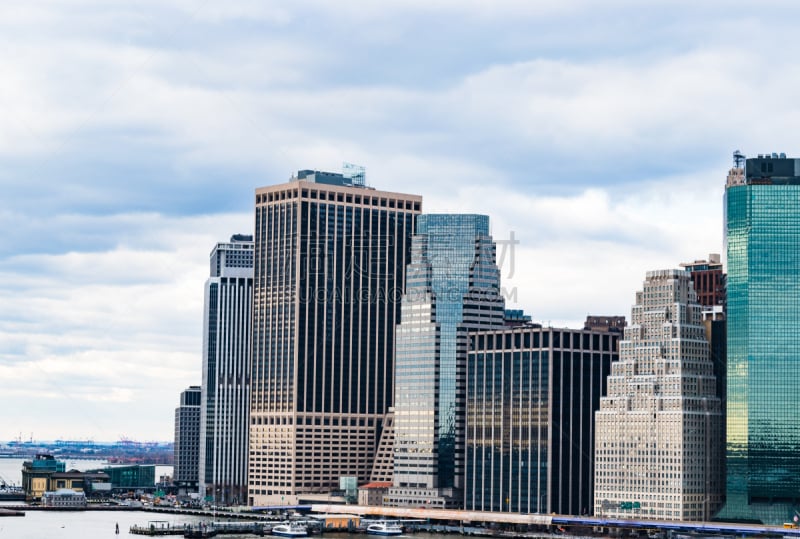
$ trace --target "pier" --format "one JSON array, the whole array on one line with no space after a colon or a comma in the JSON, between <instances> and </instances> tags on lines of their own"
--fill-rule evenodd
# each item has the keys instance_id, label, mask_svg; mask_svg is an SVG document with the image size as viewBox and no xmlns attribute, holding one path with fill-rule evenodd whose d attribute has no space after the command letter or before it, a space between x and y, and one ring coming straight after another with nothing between
<instances>
[{"instance_id":1,"label":"pier","mask_svg":"<svg viewBox=\"0 0 800 539\"><path fill-rule=\"evenodd\" d=\"M189 538L199 538L214 537L220 535L244 535L249 534L257 536L263 536L269 533L269 528L262 522L219 522L175 525L167 521L151 521L143 526L133 525L128 531L133 535L156 536L181 536Z\"/></svg>"},{"instance_id":2,"label":"pier","mask_svg":"<svg viewBox=\"0 0 800 539\"><path fill-rule=\"evenodd\" d=\"M21 510L12 509L6 508L0 508L0 517L15 516L24 516L25 512Z\"/></svg>"},{"instance_id":3,"label":"pier","mask_svg":"<svg viewBox=\"0 0 800 539\"><path fill-rule=\"evenodd\" d=\"M605 530L632 535L652 533L665 537L673 537L677 534L686 534L708 536L751 537L778 537L788 539L800 538L800 528L770 525L717 522L648 520L634 514L630 519L578 516L510 513L418 508L400 508L377 506L351 506L316 504L311 507L313 513L334 512L394 519L408 519L423 520L432 524L449 524L447 532L466 533L458 529L494 528L492 535L503 535L501 528L512 529L525 528L570 535L572 531Z\"/></svg>"},{"instance_id":4,"label":"pier","mask_svg":"<svg viewBox=\"0 0 800 539\"><path fill-rule=\"evenodd\" d=\"M174 525L167 521L149 521L146 525L142 526L135 525L130 527L129 532L134 535L157 536L178 535L182 536L189 528L189 524L179 525Z\"/></svg>"}]
</instances>

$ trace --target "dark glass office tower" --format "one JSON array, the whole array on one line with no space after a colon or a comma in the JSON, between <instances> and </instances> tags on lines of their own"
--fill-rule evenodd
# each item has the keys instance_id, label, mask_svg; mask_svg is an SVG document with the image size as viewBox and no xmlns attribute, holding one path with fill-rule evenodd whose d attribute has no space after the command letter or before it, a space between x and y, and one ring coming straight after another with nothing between
<instances>
[{"instance_id":1,"label":"dark glass office tower","mask_svg":"<svg viewBox=\"0 0 800 539\"><path fill-rule=\"evenodd\" d=\"M229 242L217 244L210 254L210 275L205 285L203 372L201 405L199 493L215 503L238 504L247 502L247 478L251 361L251 329L253 282L253 237L249 235L234 235Z\"/></svg>"},{"instance_id":2,"label":"dark glass office tower","mask_svg":"<svg viewBox=\"0 0 800 539\"><path fill-rule=\"evenodd\" d=\"M800 222L800 160L773 154L746 160L744 170L739 159L736 167L730 171L726 188L726 221L728 262L727 325L727 501L718 518L755 520L775 524L793 520L800 500L800 429L797 424L800 401L797 374L800 370Z\"/></svg>"},{"instance_id":3,"label":"dark glass office tower","mask_svg":"<svg viewBox=\"0 0 800 539\"><path fill-rule=\"evenodd\" d=\"M438 214L419 216L412 246L412 260L407 273L406 294L403 298L401 323L397 327L394 432L394 458L393 485L387 497L387 505L405 506L456 507L462 504L464 448L465 374L469 331L504 327L504 303L499 291L500 279L495 259L495 246L489 233L489 218L483 215Z\"/></svg>"},{"instance_id":4,"label":"dark glass office tower","mask_svg":"<svg viewBox=\"0 0 800 539\"><path fill-rule=\"evenodd\" d=\"M620 333L611 331L558 329L529 324L511 329L470 333L471 347L468 355L467 372L465 506L466 510L524 513L590 514L592 510L595 431L594 413L599 409L601 397L606 394L606 379L617 356Z\"/></svg>"},{"instance_id":5,"label":"dark glass office tower","mask_svg":"<svg viewBox=\"0 0 800 539\"><path fill-rule=\"evenodd\" d=\"M304 170L288 183L257 189L255 219L255 261L253 327L253 354L249 481L249 504L296 503L298 494L337 490L341 476L353 476L362 481L368 480L383 419L392 402L394 327L399 319L401 297L415 219L421 208L421 197L374 190L364 186L363 177Z\"/></svg>"},{"instance_id":6,"label":"dark glass office tower","mask_svg":"<svg viewBox=\"0 0 800 539\"><path fill-rule=\"evenodd\" d=\"M201 386L191 386L181 393L179 406L175 410L174 430L175 434L174 447L174 466L173 481L183 492L196 490L198 483L200 432Z\"/></svg>"}]
</instances>

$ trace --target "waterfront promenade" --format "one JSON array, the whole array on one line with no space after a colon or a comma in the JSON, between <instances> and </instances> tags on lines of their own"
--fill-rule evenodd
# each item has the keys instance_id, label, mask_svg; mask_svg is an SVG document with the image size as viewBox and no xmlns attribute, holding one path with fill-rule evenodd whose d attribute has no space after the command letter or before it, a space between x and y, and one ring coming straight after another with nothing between
<instances>
[{"instance_id":1,"label":"waterfront promenade","mask_svg":"<svg viewBox=\"0 0 800 539\"><path fill-rule=\"evenodd\" d=\"M800 538L800 528L787 528L782 526L713 522L663 521L642 519L637 515L632 515L631 519L612 519L600 517L508 513L419 508L401 508L370 506L316 504L311 506L312 513L327 513L331 512L364 516L377 516L386 518L457 522L473 525L495 525L542 526L568 532L572 528L662 532L665 536L677 533L698 534L706 536L756 536L767 537Z\"/></svg>"}]
</instances>

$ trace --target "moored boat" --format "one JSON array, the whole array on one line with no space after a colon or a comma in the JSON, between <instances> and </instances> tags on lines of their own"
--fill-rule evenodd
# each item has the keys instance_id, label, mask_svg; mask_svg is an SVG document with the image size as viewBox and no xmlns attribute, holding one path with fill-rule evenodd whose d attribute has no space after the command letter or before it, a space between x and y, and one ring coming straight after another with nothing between
<instances>
[{"instance_id":1,"label":"moored boat","mask_svg":"<svg viewBox=\"0 0 800 539\"><path fill-rule=\"evenodd\" d=\"M388 536L397 536L403 534L403 529L398 523L390 521L381 521L370 524L367 528L367 533L371 535Z\"/></svg>"},{"instance_id":2,"label":"moored boat","mask_svg":"<svg viewBox=\"0 0 800 539\"><path fill-rule=\"evenodd\" d=\"M271 531L272 535L291 538L298 537L305 537L308 535L307 528L303 525L295 523L282 523L272 527Z\"/></svg>"}]
</instances>

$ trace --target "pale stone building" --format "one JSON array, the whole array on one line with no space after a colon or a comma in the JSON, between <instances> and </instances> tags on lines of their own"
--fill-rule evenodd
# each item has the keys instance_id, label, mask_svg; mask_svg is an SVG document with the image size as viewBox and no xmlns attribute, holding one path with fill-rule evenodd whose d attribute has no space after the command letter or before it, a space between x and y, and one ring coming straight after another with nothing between
<instances>
[{"instance_id":1,"label":"pale stone building","mask_svg":"<svg viewBox=\"0 0 800 539\"><path fill-rule=\"evenodd\" d=\"M632 309L632 323L625 330L620 346L619 361L613 364L607 382L607 396L602 398L596 420L594 511L596 515L667 520L709 520L721 505L723 492L723 448L721 403L716 394L716 382L699 306L688 272L681 270L648 271L642 290L636 293L636 302Z\"/></svg>"}]
</instances>

